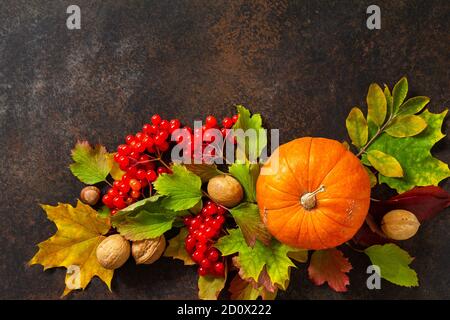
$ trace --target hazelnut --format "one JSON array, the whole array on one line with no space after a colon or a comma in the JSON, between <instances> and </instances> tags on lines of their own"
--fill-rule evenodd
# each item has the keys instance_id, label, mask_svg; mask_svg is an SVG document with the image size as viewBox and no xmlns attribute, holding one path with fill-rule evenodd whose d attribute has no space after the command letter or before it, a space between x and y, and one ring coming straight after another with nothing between
<instances>
[{"instance_id":1,"label":"hazelnut","mask_svg":"<svg viewBox=\"0 0 450 320\"><path fill-rule=\"evenodd\" d=\"M235 206L241 202L243 198L244 194L243 189L241 185L236 179L229 175L220 175L210 179L207 186L207 190L209 195L213 201L219 204L230 208Z\"/></svg>"},{"instance_id":2,"label":"hazelnut","mask_svg":"<svg viewBox=\"0 0 450 320\"><path fill-rule=\"evenodd\" d=\"M405 240L410 238L414 236L417 232L419 228L420 224L416 216L412 212L405 210L393 210L384 215L382 220L381 225L382 230L388 238L395 240Z\"/></svg>"},{"instance_id":3,"label":"hazelnut","mask_svg":"<svg viewBox=\"0 0 450 320\"><path fill-rule=\"evenodd\" d=\"M130 255L130 245L128 241L119 234L115 234L110 236L109 236L102 241L97 248L96 254L98 261L104 268L109 269L116 269L122 266L128 259Z\"/></svg>"},{"instance_id":4,"label":"hazelnut","mask_svg":"<svg viewBox=\"0 0 450 320\"><path fill-rule=\"evenodd\" d=\"M98 201L100 197L100 191L97 187L93 186L88 186L84 188L83 188L80 193L80 200L84 203L92 206L96 204Z\"/></svg>"},{"instance_id":5,"label":"hazelnut","mask_svg":"<svg viewBox=\"0 0 450 320\"><path fill-rule=\"evenodd\" d=\"M132 242L132 254L137 264L151 264L160 258L165 249L166 245L166 241L164 235L159 236L161 237L156 238L137 241Z\"/></svg>"}]
</instances>

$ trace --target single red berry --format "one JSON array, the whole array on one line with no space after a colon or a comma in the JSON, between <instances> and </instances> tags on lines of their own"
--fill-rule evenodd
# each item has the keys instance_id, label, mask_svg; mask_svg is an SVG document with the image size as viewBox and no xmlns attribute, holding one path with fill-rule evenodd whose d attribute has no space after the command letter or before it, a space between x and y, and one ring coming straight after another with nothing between
<instances>
[{"instance_id":1,"label":"single red berry","mask_svg":"<svg viewBox=\"0 0 450 320\"><path fill-rule=\"evenodd\" d=\"M196 217L192 219L191 222L190 227L191 225L194 229L198 229L199 227L202 223L201 219L198 217Z\"/></svg>"},{"instance_id":2,"label":"single red berry","mask_svg":"<svg viewBox=\"0 0 450 320\"><path fill-rule=\"evenodd\" d=\"M192 218L193 217L188 216L186 217L184 217L183 221L185 225L186 226L190 226L190 225Z\"/></svg>"},{"instance_id":3,"label":"single red berry","mask_svg":"<svg viewBox=\"0 0 450 320\"><path fill-rule=\"evenodd\" d=\"M113 188L119 190L117 189L121 189L120 188L121 181L117 180L113 182Z\"/></svg>"},{"instance_id":4,"label":"single red berry","mask_svg":"<svg viewBox=\"0 0 450 320\"><path fill-rule=\"evenodd\" d=\"M214 270L215 274L216 274L220 276L222 276L224 274L225 268L223 263L221 262L216 262L214 265Z\"/></svg>"},{"instance_id":5,"label":"single red berry","mask_svg":"<svg viewBox=\"0 0 450 320\"><path fill-rule=\"evenodd\" d=\"M127 135L125 139L126 144L128 144L128 145L133 141L135 140L135 137L132 135Z\"/></svg>"},{"instance_id":6,"label":"single red berry","mask_svg":"<svg viewBox=\"0 0 450 320\"><path fill-rule=\"evenodd\" d=\"M110 188L107 192L107 194L111 196L113 198L117 196L118 196L118 191L116 189L112 188Z\"/></svg>"},{"instance_id":7,"label":"single red berry","mask_svg":"<svg viewBox=\"0 0 450 320\"><path fill-rule=\"evenodd\" d=\"M213 248L211 248L206 252L206 256L208 260L212 262L216 262L217 261L219 257L219 253L217 249Z\"/></svg>"},{"instance_id":8,"label":"single red berry","mask_svg":"<svg viewBox=\"0 0 450 320\"><path fill-rule=\"evenodd\" d=\"M224 215L226 213L226 209L221 206L217 206L217 214L220 215Z\"/></svg>"},{"instance_id":9,"label":"single red berry","mask_svg":"<svg viewBox=\"0 0 450 320\"><path fill-rule=\"evenodd\" d=\"M156 114L151 117L151 121L153 125L159 125L161 123L161 119L160 115Z\"/></svg>"},{"instance_id":10,"label":"single red berry","mask_svg":"<svg viewBox=\"0 0 450 320\"><path fill-rule=\"evenodd\" d=\"M210 225L213 220L213 218L209 216L207 216L206 218L205 216L204 223L205 225L210 226Z\"/></svg>"},{"instance_id":11,"label":"single red berry","mask_svg":"<svg viewBox=\"0 0 450 320\"><path fill-rule=\"evenodd\" d=\"M127 170L127 174L130 178L135 177L137 170L138 169L134 166L132 167L131 167Z\"/></svg>"},{"instance_id":12,"label":"single red berry","mask_svg":"<svg viewBox=\"0 0 450 320\"><path fill-rule=\"evenodd\" d=\"M221 225L225 222L225 217L222 215L220 215L216 217L215 220L216 221Z\"/></svg>"},{"instance_id":13,"label":"single red berry","mask_svg":"<svg viewBox=\"0 0 450 320\"><path fill-rule=\"evenodd\" d=\"M112 209L114 210L111 210L110 214L113 216L119 211L116 209Z\"/></svg>"},{"instance_id":14,"label":"single red berry","mask_svg":"<svg viewBox=\"0 0 450 320\"><path fill-rule=\"evenodd\" d=\"M223 127L227 129L229 129L233 126L233 122L234 123L232 119L228 117L225 117L222 122Z\"/></svg>"},{"instance_id":15,"label":"single red berry","mask_svg":"<svg viewBox=\"0 0 450 320\"><path fill-rule=\"evenodd\" d=\"M220 130L223 137L226 137L228 133L226 128L221 128Z\"/></svg>"},{"instance_id":16,"label":"single red berry","mask_svg":"<svg viewBox=\"0 0 450 320\"><path fill-rule=\"evenodd\" d=\"M157 171L158 175L165 173L168 173L168 169L164 167L161 166L157 168Z\"/></svg>"},{"instance_id":17,"label":"single red berry","mask_svg":"<svg viewBox=\"0 0 450 320\"><path fill-rule=\"evenodd\" d=\"M113 203L114 207L118 208L119 210L125 208L126 206L125 202L124 202L123 198L120 197L116 197L113 199Z\"/></svg>"},{"instance_id":18,"label":"single red berry","mask_svg":"<svg viewBox=\"0 0 450 320\"><path fill-rule=\"evenodd\" d=\"M112 208L113 206L113 201L114 197L109 194L105 194L102 198L102 201L107 207Z\"/></svg>"},{"instance_id":19,"label":"single red berry","mask_svg":"<svg viewBox=\"0 0 450 320\"><path fill-rule=\"evenodd\" d=\"M140 141L136 142L136 143L134 147L134 151L139 152L137 153L141 153L145 151L146 147L141 141Z\"/></svg>"},{"instance_id":20,"label":"single red berry","mask_svg":"<svg viewBox=\"0 0 450 320\"><path fill-rule=\"evenodd\" d=\"M128 157L122 155L122 157L121 155L118 159L118 162L120 166L124 166L125 167L129 165L129 161Z\"/></svg>"},{"instance_id":21,"label":"single red berry","mask_svg":"<svg viewBox=\"0 0 450 320\"><path fill-rule=\"evenodd\" d=\"M121 145L119 145L117 149L118 153L119 154L125 156L127 155L132 151L129 145L123 144Z\"/></svg>"},{"instance_id":22,"label":"single red berry","mask_svg":"<svg viewBox=\"0 0 450 320\"><path fill-rule=\"evenodd\" d=\"M119 159L122 155L117 152L117 153L114 154L114 158L113 156L115 162L119 163Z\"/></svg>"},{"instance_id":23,"label":"single red berry","mask_svg":"<svg viewBox=\"0 0 450 320\"><path fill-rule=\"evenodd\" d=\"M202 267L199 267L198 270L198 275L201 276L206 276L208 274L208 270Z\"/></svg>"},{"instance_id":24,"label":"single red berry","mask_svg":"<svg viewBox=\"0 0 450 320\"><path fill-rule=\"evenodd\" d=\"M174 119L170 121L170 125L169 132L171 133L175 130L181 127L179 126L181 125L179 120L178 119Z\"/></svg>"},{"instance_id":25,"label":"single red berry","mask_svg":"<svg viewBox=\"0 0 450 320\"><path fill-rule=\"evenodd\" d=\"M211 239L212 238L216 235L217 230L216 230L213 228L209 226L204 230L204 235L205 233L206 237Z\"/></svg>"},{"instance_id":26,"label":"single red berry","mask_svg":"<svg viewBox=\"0 0 450 320\"><path fill-rule=\"evenodd\" d=\"M153 145L149 146L146 148L147 152L152 153L150 154L154 154L156 151L154 143L154 138L153 141Z\"/></svg>"},{"instance_id":27,"label":"single red berry","mask_svg":"<svg viewBox=\"0 0 450 320\"><path fill-rule=\"evenodd\" d=\"M146 173L146 179L150 182L152 182L156 180L157 179L157 175L155 171L153 170L148 170Z\"/></svg>"},{"instance_id":28,"label":"single red berry","mask_svg":"<svg viewBox=\"0 0 450 320\"><path fill-rule=\"evenodd\" d=\"M139 191L141 188L141 183L136 179L131 179L129 183L129 187L130 186L132 190L137 191Z\"/></svg>"},{"instance_id":29,"label":"single red berry","mask_svg":"<svg viewBox=\"0 0 450 320\"><path fill-rule=\"evenodd\" d=\"M204 258L206 259L202 259L200 263L200 266L208 270L209 268L210 270L211 264L211 263L208 259Z\"/></svg>"},{"instance_id":30,"label":"single red berry","mask_svg":"<svg viewBox=\"0 0 450 320\"><path fill-rule=\"evenodd\" d=\"M127 193L130 189L130 185L124 182L122 182L119 187L119 190L123 192L123 193Z\"/></svg>"},{"instance_id":31,"label":"single red berry","mask_svg":"<svg viewBox=\"0 0 450 320\"><path fill-rule=\"evenodd\" d=\"M206 215L213 215L217 213L217 206L213 203L209 204L206 208Z\"/></svg>"},{"instance_id":32,"label":"single red berry","mask_svg":"<svg viewBox=\"0 0 450 320\"><path fill-rule=\"evenodd\" d=\"M146 177L146 171L141 169L139 169L136 173L136 178L140 180L145 179Z\"/></svg>"},{"instance_id":33,"label":"single red berry","mask_svg":"<svg viewBox=\"0 0 450 320\"><path fill-rule=\"evenodd\" d=\"M200 262L204 257L204 252L202 252L198 251L198 249L194 251L192 255L192 258L195 262L200 263Z\"/></svg>"},{"instance_id":34,"label":"single red berry","mask_svg":"<svg viewBox=\"0 0 450 320\"><path fill-rule=\"evenodd\" d=\"M158 149L162 152L164 152L168 150L169 148L169 143L166 141L163 142L163 143L158 146Z\"/></svg>"},{"instance_id":35,"label":"single red berry","mask_svg":"<svg viewBox=\"0 0 450 320\"><path fill-rule=\"evenodd\" d=\"M185 239L185 246L186 250L188 253L192 253L193 252L195 248L196 242L195 238L188 235Z\"/></svg>"},{"instance_id":36,"label":"single red berry","mask_svg":"<svg viewBox=\"0 0 450 320\"><path fill-rule=\"evenodd\" d=\"M127 173L126 173L122 176L121 181L125 183L129 183L129 179L130 180L134 177L132 177Z\"/></svg>"},{"instance_id":37,"label":"single red berry","mask_svg":"<svg viewBox=\"0 0 450 320\"><path fill-rule=\"evenodd\" d=\"M147 136L143 138L141 142L142 142L142 143L146 148L150 147L154 145L154 141L152 137Z\"/></svg>"},{"instance_id":38,"label":"single red berry","mask_svg":"<svg viewBox=\"0 0 450 320\"><path fill-rule=\"evenodd\" d=\"M206 226L203 222L198 228L199 231L204 231L206 228Z\"/></svg>"},{"instance_id":39,"label":"single red berry","mask_svg":"<svg viewBox=\"0 0 450 320\"><path fill-rule=\"evenodd\" d=\"M170 122L167 120L162 120L159 125L160 129L167 131L170 129Z\"/></svg>"},{"instance_id":40,"label":"single red berry","mask_svg":"<svg viewBox=\"0 0 450 320\"><path fill-rule=\"evenodd\" d=\"M134 201L135 200L131 197L127 197L124 201L126 205L127 206L131 205Z\"/></svg>"},{"instance_id":41,"label":"single red berry","mask_svg":"<svg viewBox=\"0 0 450 320\"><path fill-rule=\"evenodd\" d=\"M136 190L132 190L130 194L132 198L136 199L140 197L141 194L140 191Z\"/></svg>"},{"instance_id":42,"label":"single red berry","mask_svg":"<svg viewBox=\"0 0 450 320\"><path fill-rule=\"evenodd\" d=\"M166 140L162 137L158 135L157 136L156 135L154 139L154 143L157 147L158 146L162 145L165 141Z\"/></svg>"},{"instance_id":43,"label":"single red berry","mask_svg":"<svg viewBox=\"0 0 450 320\"><path fill-rule=\"evenodd\" d=\"M140 153L136 151L132 151L129 155L129 158L131 158L135 160L138 160L140 156Z\"/></svg>"},{"instance_id":44,"label":"single red berry","mask_svg":"<svg viewBox=\"0 0 450 320\"><path fill-rule=\"evenodd\" d=\"M147 123L143 125L142 131L147 134L151 134L153 133L151 128L151 124Z\"/></svg>"},{"instance_id":45,"label":"single red berry","mask_svg":"<svg viewBox=\"0 0 450 320\"><path fill-rule=\"evenodd\" d=\"M144 135L144 133L140 132L138 132L138 134L137 132L135 136L136 140L142 141L141 140L143 139Z\"/></svg>"},{"instance_id":46,"label":"single red berry","mask_svg":"<svg viewBox=\"0 0 450 320\"><path fill-rule=\"evenodd\" d=\"M232 118L233 124L234 124L238 121L239 117L238 113L237 115L233 115Z\"/></svg>"}]
</instances>

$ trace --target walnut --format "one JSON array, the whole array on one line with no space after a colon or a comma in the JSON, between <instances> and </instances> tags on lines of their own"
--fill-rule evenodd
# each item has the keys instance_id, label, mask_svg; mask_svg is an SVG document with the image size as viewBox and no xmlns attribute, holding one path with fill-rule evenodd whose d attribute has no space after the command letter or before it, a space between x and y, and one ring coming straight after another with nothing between
<instances>
[{"instance_id":1,"label":"walnut","mask_svg":"<svg viewBox=\"0 0 450 320\"><path fill-rule=\"evenodd\" d=\"M393 210L384 215L382 220L381 227L386 236L391 239L396 240L405 240L410 238L414 236L417 232L419 228L420 224L417 218L414 214L409 211L405 210Z\"/></svg>"},{"instance_id":2,"label":"walnut","mask_svg":"<svg viewBox=\"0 0 450 320\"><path fill-rule=\"evenodd\" d=\"M230 208L235 206L241 202L244 196L243 189L240 183L234 178L229 175L220 175L210 179L207 186L207 190L210 197L213 201L219 204Z\"/></svg>"},{"instance_id":3,"label":"walnut","mask_svg":"<svg viewBox=\"0 0 450 320\"><path fill-rule=\"evenodd\" d=\"M109 236L102 241L97 248L96 255L99 262L104 268L109 269L116 269L122 266L128 259L130 255L130 243L119 234L115 234L110 236Z\"/></svg>"},{"instance_id":4,"label":"walnut","mask_svg":"<svg viewBox=\"0 0 450 320\"><path fill-rule=\"evenodd\" d=\"M100 191L97 187L93 186L88 186L84 188L83 188L80 193L80 199L83 203L88 204L92 206L96 204L98 201L100 197Z\"/></svg>"},{"instance_id":5,"label":"walnut","mask_svg":"<svg viewBox=\"0 0 450 320\"><path fill-rule=\"evenodd\" d=\"M133 242L131 251L134 258L137 264L151 264L160 258L165 249L166 245L166 241L164 235L159 236L161 237L151 239L147 239Z\"/></svg>"}]
</instances>

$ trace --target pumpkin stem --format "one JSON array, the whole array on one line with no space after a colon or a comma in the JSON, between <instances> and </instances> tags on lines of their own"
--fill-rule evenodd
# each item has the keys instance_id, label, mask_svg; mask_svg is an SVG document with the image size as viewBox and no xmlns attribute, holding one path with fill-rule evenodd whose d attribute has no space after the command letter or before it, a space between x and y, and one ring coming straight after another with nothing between
<instances>
[{"instance_id":1,"label":"pumpkin stem","mask_svg":"<svg viewBox=\"0 0 450 320\"><path fill-rule=\"evenodd\" d=\"M303 194L300 200L301 205L303 206L305 210L312 210L316 205L316 195L321 192L325 192L325 188L322 184L317 190Z\"/></svg>"}]
</instances>

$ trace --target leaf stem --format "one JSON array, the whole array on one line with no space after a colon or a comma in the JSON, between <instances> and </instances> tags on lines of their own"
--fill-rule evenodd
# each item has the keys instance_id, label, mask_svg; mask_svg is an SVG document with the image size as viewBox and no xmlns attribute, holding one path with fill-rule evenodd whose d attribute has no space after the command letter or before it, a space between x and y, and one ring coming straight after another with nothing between
<instances>
[{"instance_id":1,"label":"leaf stem","mask_svg":"<svg viewBox=\"0 0 450 320\"><path fill-rule=\"evenodd\" d=\"M348 242L345 243L345 244L354 251L361 253L365 253L364 250L361 250L354 247Z\"/></svg>"},{"instance_id":2,"label":"leaf stem","mask_svg":"<svg viewBox=\"0 0 450 320\"><path fill-rule=\"evenodd\" d=\"M356 157L358 157L365 153L367 149L374 141L386 128L391 122L394 117L390 116L389 118L383 126L379 128L378 129L374 136L367 142L365 146L362 147L356 155Z\"/></svg>"}]
</instances>

